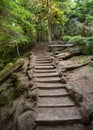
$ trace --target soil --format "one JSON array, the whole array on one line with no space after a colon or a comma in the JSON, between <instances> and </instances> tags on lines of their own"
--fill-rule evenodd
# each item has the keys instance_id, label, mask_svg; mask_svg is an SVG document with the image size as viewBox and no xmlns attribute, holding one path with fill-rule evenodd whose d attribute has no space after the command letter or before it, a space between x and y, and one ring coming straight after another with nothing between
<instances>
[{"instance_id":1,"label":"soil","mask_svg":"<svg viewBox=\"0 0 93 130\"><path fill-rule=\"evenodd\" d=\"M72 85L77 92L81 93L86 100L91 104L93 104L93 68L89 66L85 66L83 67L70 72L69 71L67 75L68 83Z\"/></svg>"},{"instance_id":2,"label":"soil","mask_svg":"<svg viewBox=\"0 0 93 130\"><path fill-rule=\"evenodd\" d=\"M78 68L68 71L63 72L66 77L68 84L72 86L75 91L83 95L83 97L87 103L91 106L93 106L93 67L89 66L91 65L85 65L87 66L83 66L79 68ZM76 64L83 62L81 61L87 60L91 57L89 56L76 56L78 57L74 57L68 60L63 61L59 61L59 68L62 72L63 70L63 68L69 68L67 67L78 65Z\"/></svg>"}]
</instances>

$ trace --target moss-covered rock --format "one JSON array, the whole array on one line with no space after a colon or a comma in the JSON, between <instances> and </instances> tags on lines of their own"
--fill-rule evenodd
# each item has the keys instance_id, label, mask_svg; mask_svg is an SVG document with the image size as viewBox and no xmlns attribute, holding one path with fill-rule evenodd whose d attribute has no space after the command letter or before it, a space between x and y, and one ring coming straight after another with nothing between
<instances>
[{"instance_id":1,"label":"moss-covered rock","mask_svg":"<svg viewBox=\"0 0 93 130\"><path fill-rule=\"evenodd\" d=\"M8 64L0 73L0 82L10 75L12 73L22 66L24 63L24 61L21 57L20 60L19 58L15 64L11 63Z\"/></svg>"},{"instance_id":2,"label":"moss-covered rock","mask_svg":"<svg viewBox=\"0 0 93 130\"><path fill-rule=\"evenodd\" d=\"M93 66L93 62L92 60L89 64L92 68Z\"/></svg>"},{"instance_id":3,"label":"moss-covered rock","mask_svg":"<svg viewBox=\"0 0 93 130\"><path fill-rule=\"evenodd\" d=\"M36 101L37 97L36 96L36 90L29 90L27 94L27 98L33 99L32 100L32 101Z\"/></svg>"},{"instance_id":4,"label":"moss-covered rock","mask_svg":"<svg viewBox=\"0 0 93 130\"><path fill-rule=\"evenodd\" d=\"M25 85L27 84L24 84L24 81L20 75L16 74L17 75L10 76L12 77L8 79L5 83L0 86L0 106L4 106L9 104L14 100L20 96L26 91L27 91L29 87L27 85L29 84Z\"/></svg>"},{"instance_id":5,"label":"moss-covered rock","mask_svg":"<svg viewBox=\"0 0 93 130\"><path fill-rule=\"evenodd\" d=\"M0 106L5 105L7 105L14 100L14 92L12 90L8 89L7 91L3 91L0 96Z\"/></svg>"},{"instance_id":6,"label":"moss-covered rock","mask_svg":"<svg viewBox=\"0 0 93 130\"><path fill-rule=\"evenodd\" d=\"M14 100L14 87L12 86L13 84L12 83L12 79L8 79L10 80L6 80L8 81L6 82L0 86L0 106L4 105L8 105L10 102Z\"/></svg>"}]
</instances>

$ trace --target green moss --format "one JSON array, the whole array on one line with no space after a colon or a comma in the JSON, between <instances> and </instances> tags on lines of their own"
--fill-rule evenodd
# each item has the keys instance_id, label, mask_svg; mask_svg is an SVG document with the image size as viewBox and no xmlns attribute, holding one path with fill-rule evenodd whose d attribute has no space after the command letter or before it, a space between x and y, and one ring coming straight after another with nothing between
<instances>
[{"instance_id":1,"label":"green moss","mask_svg":"<svg viewBox=\"0 0 93 130\"><path fill-rule=\"evenodd\" d=\"M75 56L70 59L73 61L79 61L77 60L81 61L79 60L84 60L85 55L84 57L84 55L79 55L81 56Z\"/></svg>"},{"instance_id":2,"label":"green moss","mask_svg":"<svg viewBox=\"0 0 93 130\"><path fill-rule=\"evenodd\" d=\"M35 90L31 91L33 90L29 90L27 95L27 99L28 98L32 99L32 101L36 101L36 91Z\"/></svg>"},{"instance_id":3,"label":"green moss","mask_svg":"<svg viewBox=\"0 0 93 130\"><path fill-rule=\"evenodd\" d=\"M1 71L0 72L0 82L3 80L12 73L16 70L21 66L24 64L24 59L21 58L17 60L16 63L12 64L14 63L10 63Z\"/></svg>"},{"instance_id":4,"label":"green moss","mask_svg":"<svg viewBox=\"0 0 93 130\"><path fill-rule=\"evenodd\" d=\"M8 105L10 102L14 100L14 95L13 90L12 90L8 89L10 90L4 91L2 92L0 96L0 106L4 105Z\"/></svg>"}]
</instances>

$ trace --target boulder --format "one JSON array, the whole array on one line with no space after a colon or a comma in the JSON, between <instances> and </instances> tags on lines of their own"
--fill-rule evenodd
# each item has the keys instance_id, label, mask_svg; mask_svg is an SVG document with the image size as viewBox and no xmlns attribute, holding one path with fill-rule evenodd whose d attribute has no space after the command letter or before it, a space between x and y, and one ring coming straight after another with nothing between
<instances>
[{"instance_id":1,"label":"boulder","mask_svg":"<svg viewBox=\"0 0 93 130\"><path fill-rule=\"evenodd\" d=\"M17 126L16 130L33 130L35 127L35 121L33 120L35 120L33 116L31 111L28 111L24 113L18 117L17 122Z\"/></svg>"}]
</instances>

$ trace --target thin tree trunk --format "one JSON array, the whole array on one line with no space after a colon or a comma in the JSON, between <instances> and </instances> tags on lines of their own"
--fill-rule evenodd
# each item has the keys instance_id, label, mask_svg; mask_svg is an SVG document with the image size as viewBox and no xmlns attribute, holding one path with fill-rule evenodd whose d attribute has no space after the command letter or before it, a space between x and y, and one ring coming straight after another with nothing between
<instances>
[{"instance_id":1,"label":"thin tree trunk","mask_svg":"<svg viewBox=\"0 0 93 130\"><path fill-rule=\"evenodd\" d=\"M50 45L52 41L51 38L51 28L49 23L49 19L48 22L48 38Z\"/></svg>"},{"instance_id":2,"label":"thin tree trunk","mask_svg":"<svg viewBox=\"0 0 93 130\"><path fill-rule=\"evenodd\" d=\"M48 24L48 38L50 45L51 43L52 40L51 39L51 30L50 21L50 17L49 15L47 20ZM47 6L49 10L50 13L50 9L49 6L50 0L47 0Z\"/></svg>"},{"instance_id":3,"label":"thin tree trunk","mask_svg":"<svg viewBox=\"0 0 93 130\"><path fill-rule=\"evenodd\" d=\"M16 44L17 49L16 47L17 51L18 57L22 57L20 56L19 47L17 43Z\"/></svg>"}]
</instances>

